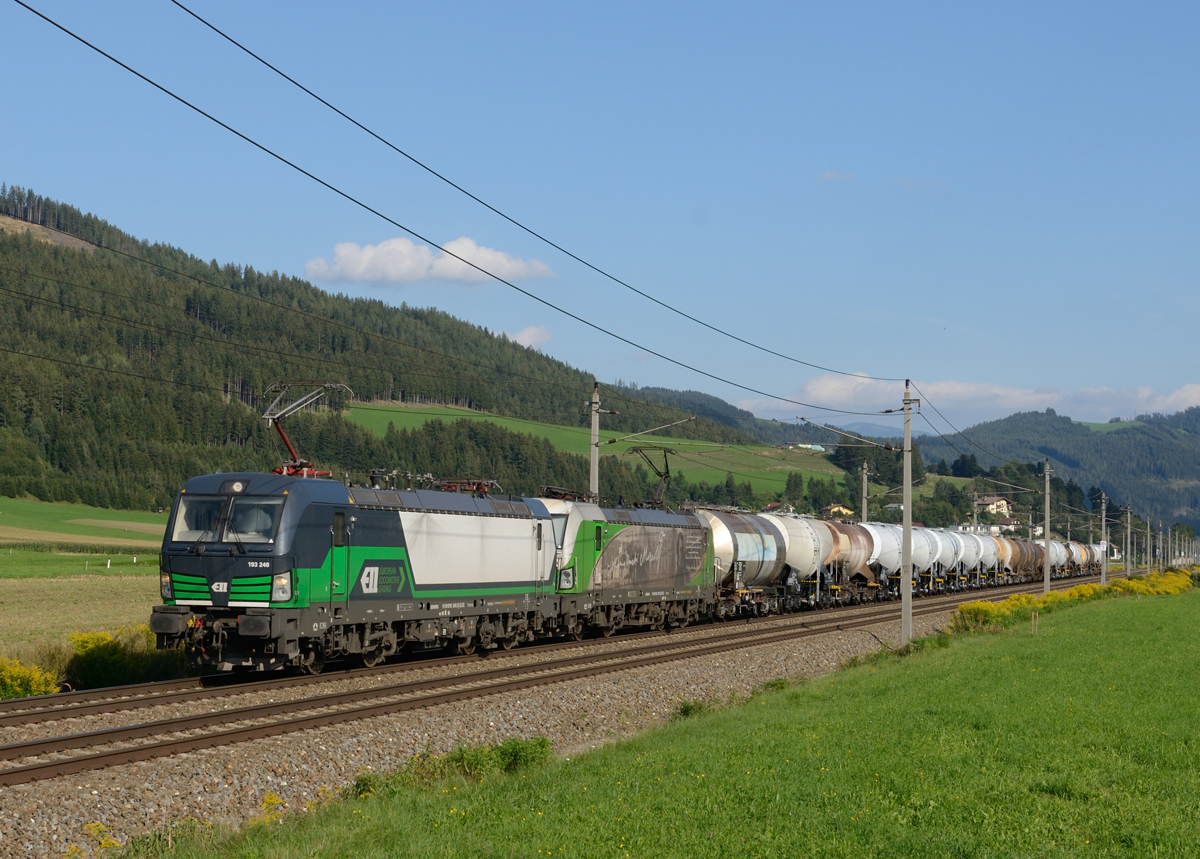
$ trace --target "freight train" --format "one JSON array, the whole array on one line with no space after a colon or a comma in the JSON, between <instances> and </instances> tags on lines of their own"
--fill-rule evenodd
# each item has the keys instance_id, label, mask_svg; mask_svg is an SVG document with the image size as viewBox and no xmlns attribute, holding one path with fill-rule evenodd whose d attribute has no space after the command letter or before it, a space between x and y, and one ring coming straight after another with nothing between
<instances>
[{"instance_id":1,"label":"freight train","mask_svg":"<svg viewBox=\"0 0 1200 859\"><path fill-rule=\"evenodd\" d=\"M607 636L625 627L660 628L893 598L899 594L902 529L893 524L829 521L789 514L756 514L720 509L671 510L604 506L573 498L523 497L483 492L347 486L335 480L273 473L232 473L189 479L173 505L161 553L161 604L153 608L150 625L160 649L185 649L197 666L226 671L291 667L317 674L329 660L352 657L372 666L402 650L447 647L463 653L504 649L543 637ZM1046 548L1040 541L916 527L912 531L913 587L918 594L970 589L1040 577ZM1099 567L1100 546L1049 541L1054 577L1084 574Z\"/></svg>"}]
</instances>

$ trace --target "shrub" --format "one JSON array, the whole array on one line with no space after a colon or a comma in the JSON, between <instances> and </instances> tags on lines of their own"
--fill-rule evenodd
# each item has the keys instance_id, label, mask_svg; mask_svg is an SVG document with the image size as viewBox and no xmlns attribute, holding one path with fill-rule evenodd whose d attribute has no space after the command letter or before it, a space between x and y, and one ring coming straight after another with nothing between
<instances>
[{"instance_id":1,"label":"shrub","mask_svg":"<svg viewBox=\"0 0 1200 859\"><path fill-rule=\"evenodd\" d=\"M551 741L544 737L526 738L511 738L499 744L493 750L498 758L501 771L507 773L538 765L546 760L551 754Z\"/></svg>"},{"instance_id":2,"label":"shrub","mask_svg":"<svg viewBox=\"0 0 1200 859\"><path fill-rule=\"evenodd\" d=\"M711 709L709 704L704 701L682 701L676 707L672 715L672 720L681 720L690 718L701 715L707 712Z\"/></svg>"},{"instance_id":3,"label":"shrub","mask_svg":"<svg viewBox=\"0 0 1200 859\"><path fill-rule=\"evenodd\" d=\"M0 658L0 698L7 699L54 693L58 687L57 679L53 673L43 670L35 665L23 665L14 659Z\"/></svg>"},{"instance_id":4,"label":"shrub","mask_svg":"<svg viewBox=\"0 0 1200 859\"><path fill-rule=\"evenodd\" d=\"M118 628L117 633L71 633L69 637L75 651L65 666L66 681L76 690L178 678L185 674L187 668L184 654L180 651L160 651L155 649L155 637L146 624Z\"/></svg>"},{"instance_id":5,"label":"shrub","mask_svg":"<svg viewBox=\"0 0 1200 859\"><path fill-rule=\"evenodd\" d=\"M1119 579L1104 587L1094 584L1082 584L1064 591L1056 591L1040 596L1029 594L1015 594L1000 602L976 601L961 604L952 615L951 628L957 632L971 631L997 627L1005 627L1030 618L1032 611L1053 611L1068 604L1118 596L1125 594L1152 595L1179 594L1191 589L1192 581L1189 575L1174 570L1165 573Z\"/></svg>"},{"instance_id":6,"label":"shrub","mask_svg":"<svg viewBox=\"0 0 1200 859\"><path fill-rule=\"evenodd\" d=\"M510 738L495 746L460 746L447 754L439 755L426 751L413 756L404 769L392 775L384 782L378 775L363 773L347 792L353 795L368 795L354 792L367 787L370 793L383 792L385 788L396 788L413 785L425 785L454 776L464 776L477 780L490 775L513 772L541 764L551 755L552 742L544 737Z\"/></svg>"}]
</instances>

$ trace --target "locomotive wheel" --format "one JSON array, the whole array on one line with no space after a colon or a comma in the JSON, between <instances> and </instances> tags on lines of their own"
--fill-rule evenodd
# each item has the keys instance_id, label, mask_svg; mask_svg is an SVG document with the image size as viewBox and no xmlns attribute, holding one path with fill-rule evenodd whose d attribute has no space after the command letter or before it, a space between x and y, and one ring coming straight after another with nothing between
<instances>
[{"instance_id":1,"label":"locomotive wheel","mask_svg":"<svg viewBox=\"0 0 1200 859\"><path fill-rule=\"evenodd\" d=\"M319 649L314 649L309 651L306 657L301 664L301 670L305 673L311 675L317 675L322 672L326 662L324 652Z\"/></svg>"}]
</instances>

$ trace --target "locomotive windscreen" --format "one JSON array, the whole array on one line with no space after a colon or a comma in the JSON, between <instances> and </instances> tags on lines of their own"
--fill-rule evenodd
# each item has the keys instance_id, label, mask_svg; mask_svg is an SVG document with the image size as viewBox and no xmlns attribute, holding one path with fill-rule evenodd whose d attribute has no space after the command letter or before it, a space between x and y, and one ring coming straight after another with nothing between
<instances>
[{"instance_id":1,"label":"locomotive windscreen","mask_svg":"<svg viewBox=\"0 0 1200 859\"><path fill-rule=\"evenodd\" d=\"M180 500L171 532L171 540L181 542L192 542L205 539L215 542L221 510L225 502L224 498L217 496L184 495Z\"/></svg>"}]
</instances>

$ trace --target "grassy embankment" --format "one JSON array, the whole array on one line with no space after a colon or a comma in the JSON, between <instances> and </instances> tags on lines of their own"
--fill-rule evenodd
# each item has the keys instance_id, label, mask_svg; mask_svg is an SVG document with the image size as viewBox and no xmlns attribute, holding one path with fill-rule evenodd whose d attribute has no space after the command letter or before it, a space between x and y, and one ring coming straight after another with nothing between
<instances>
[{"instance_id":1,"label":"grassy embankment","mask_svg":"<svg viewBox=\"0 0 1200 859\"><path fill-rule=\"evenodd\" d=\"M398 784L368 797L343 801L279 825L252 827L235 836L176 841L174 854L143 842L132 854L207 857L576 856L652 857L737 856L937 856L1193 856L1200 853L1200 743L1195 738L1200 592L1186 595L1102 600L1043 615L1036 637L1025 624L998 635L960 635L935 638L906 659L888 655L803 686L759 693L741 706L695 715L624 743L516 775L442 781L424 788Z\"/></svg>"}]
</instances>

